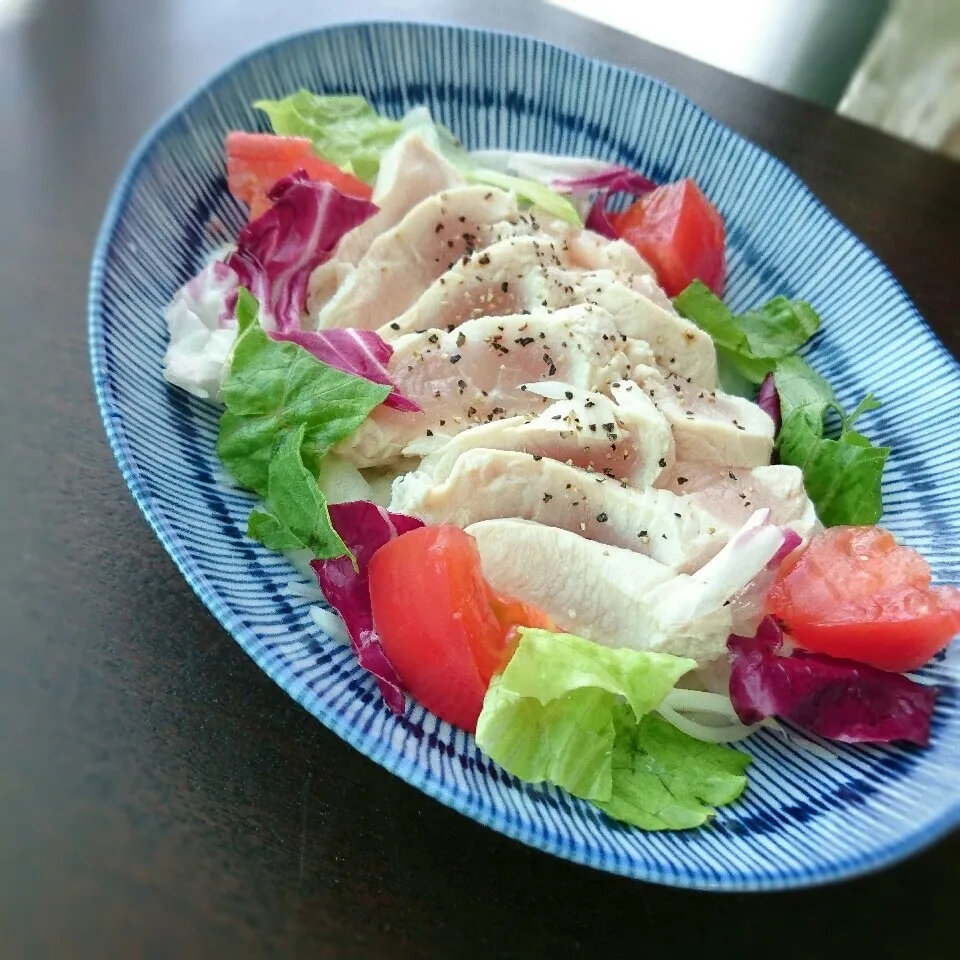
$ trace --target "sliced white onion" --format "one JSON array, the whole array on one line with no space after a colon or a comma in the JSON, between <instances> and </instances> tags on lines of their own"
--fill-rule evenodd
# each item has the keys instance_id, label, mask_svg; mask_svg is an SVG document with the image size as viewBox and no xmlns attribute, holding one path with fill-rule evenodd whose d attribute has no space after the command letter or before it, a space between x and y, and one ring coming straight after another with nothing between
<instances>
[{"instance_id":1,"label":"sliced white onion","mask_svg":"<svg viewBox=\"0 0 960 960\"><path fill-rule=\"evenodd\" d=\"M331 611L319 606L312 606L309 611L312 620L318 628L336 642L350 644L350 638L343 620Z\"/></svg>"}]
</instances>

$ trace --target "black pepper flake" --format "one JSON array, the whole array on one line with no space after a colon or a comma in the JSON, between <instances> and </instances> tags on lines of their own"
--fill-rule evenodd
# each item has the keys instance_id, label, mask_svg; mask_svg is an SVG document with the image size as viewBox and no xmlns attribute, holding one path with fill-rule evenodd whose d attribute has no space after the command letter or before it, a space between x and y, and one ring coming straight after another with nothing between
<instances>
[{"instance_id":1,"label":"black pepper flake","mask_svg":"<svg viewBox=\"0 0 960 960\"><path fill-rule=\"evenodd\" d=\"M735 424L735 425L738 430L745 431L745 427L739 424Z\"/></svg>"},{"instance_id":2,"label":"black pepper flake","mask_svg":"<svg viewBox=\"0 0 960 960\"><path fill-rule=\"evenodd\" d=\"M560 414L558 414L551 417L552 420L559 420L562 418Z\"/></svg>"},{"instance_id":3,"label":"black pepper flake","mask_svg":"<svg viewBox=\"0 0 960 960\"><path fill-rule=\"evenodd\" d=\"M688 482L688 478L684 477L677 477L676 480L677 480L677 484L682 486L683 485Z\"/></svg>"},{"instance_id":4,"label":"black pepper flake","mask_svg":"<svg viewBox=\"0 0 960 960\"><path fill-rule=\"evenodd\" d=\"M752 506L750 501L746 501L744 505L746 507Z\"/></svg>"},{"instance_id":5,"label":"black pepper flake","mask_svg":"<svg viewBox=\"0 0 960 960\"><path fill-rule=\"evenodd\" d=\"M471 406L470 408L469 406L467 413L468 417L472 417L477 413L477 409L475 407Z\"/></svg>"},{"instance_id":6,"label":"black pepper flake","mask_svg":"<svg viewBox=\"0 0 960 960\"><path fill-rule=\"evenodd\" d=\"M458 219L460 223L465 223L466 219L465 215L461 215Z\"/></svg>"},{"instance_id":7,"label":"black pepper flake","mask_svg":"<svg viewBox=\"0 0 960 960\"><path fill-rule=\"evenodd\" d=\"M542 358L544 363L548 364L552 363L552 360L548 353L544 353Z\"/></svg>"},{"instance_id":8,"label":"black pepper flake","mask_svg":"<svg viewBox=\"0 0 960 960\"><path fill-rule=\"evenodd\" d=\"M739 496L739 498L744 500L746 499L746 495L745 493L741 493L737 496Z\"/></svg>"},{"instance_id":9,"label":"black pepper flake","mask_svg":"<svg viewBox=\"0 0 960 960\"><path fill-rule=\"evenodd\" d=\"M659 466L661 469L666 467L666 462L665 458L660 458L659 462Z\"/></svg>"},{"instance_id":10,"label":"black pepper flake","mask_svg":"<svg viewBox=\"0 0 960 960\"><path fill-rule=\"evenodd\" d=\"M589 399L585 401L584 405L586 408L590 408L594 406L595 406L595 402Z\"/></svg>"},{"instance_id":11,"label":"black pepper flake","mask_svg":"<svg viewBox=\"0 0 960 960\"><path fill-rule=\"evenodd\" d=\"M395 330L399 330L400 329L400 325L399 324L395 322L391 322L390 325L391 329Z\"/></svg>"},{"instance_id":12,"label":"black pepper flake","mask_svg":"<svg viewBox=\"0 0 960 960\"><path fill-rule=\"evenodd\" d=\"M727 473L730 479L735 481L738 479L732 471Z\"/></svg>"},{"instance_id":13,"label":"black pepper flake","mask_svg":"<svg viewBox=\"0 0 960 960\"><path fill-rule=\"evenodd\" d=\"M479 265L484 266L489 265L490 261L490 257L486 252L479 257L478 261Z\"/></svg>"},{"instance_id":14,"label":"black pepper flake","mask_svg":"<svg viewBox=\"0 0 960 960\"><path fill-rule=\"evenodd\" d=\"M509 290L509 284L506 280L501 283L501 291L505 293Z\"/></svg>"},{"instance_id":15,"label":"black pepper flake","mask_svg":"<svg viewBox=\"0 0 960 960\"><path fill-rule=\"evenodd\" d=\"M486 200L490 200L491 199L493 195L492 190L491 192L487 192L484 196L485 201Z\"/></svg>"},{"instance_id":16,"label":"black pepper flake","mask_svg":"<svg viewBox=\"0 0 960 960\"><path fill-rule=\"evenodd\" d=\"M450 360L451 364L456 364L461 360L461 356L459 354L455 354L450 356Z\"/></svg>"},{"instance_id":17,"label":"black pepper flake","mask_svg":"<svg viewBox=\"0 0 960 960\"><path fill-rule=\"evenodd\" d=\"M548 493L544 493L543 496L543 502L546 503L553 499L552 495Z\"/></svg>"},{"instance_id":18,"label":"black pepper flake","mask_svg":"<svg viewBox=\"0 0 960 960\"><path fill-rule=\"evenodd\" d=\"M434 435L432 430L427 428L426 432L426 436L431 437Z\"/></svg>"},{"instance_id":19,"label":"black pepper flake","mask_svg":"<svg viewBox=\"0 0 960 960\"><path fill-rule=\"evenodd\" d=\"M520 389L522 392L526 392L528 388L527 387L526 385L522 385L521 384Z\"/></svg>"},{"instance_id":20,"label":"black pepper flake","mask_svg":"<svg viewBox=\"0 0 960 960\"><path fill-rule=\"evenodd\" d=\"M605 512L600 512L596 517L597 523L604 523L608 521L608 516Z\"/></svg>"},{"instance_id":21,"label":"black pepper flake","mask_svg":"<svg viewBox=\"0 0 960 960\"><path fill-rule=\"evenodd\" d=\"M667 539L667 537L665 533L662 533L661 536L662 539Z\"/></svg>"},{"instance_id":22,"label":"black pepper flake","mask_svg":"<svg viewBox=\"0 0 960 960\"><path fill-rule=\"evenodd\" d=\"M540 332L539 335L540 340L545 339L545 334L544 332ZM527 314L529 314L529 311L526 311Z\"/></svg>"},{"instance_id":23,"label":"black pepper flake","mask_svg":"<svg viewBox=\"0 0 960 960\"><path fill-rule=\"evenodd\" d=\"M615 476L614 471L608 467L603 468L603 472L607 477L614 478Z\"/></svg>"},{"instance_id":24,"label":"black pepper flake","mask_svg":"<svg viewBox=\"0 0 960 960\"><path fill-rule=\"evenodd\" d=\"M513 341L514 343L522 347L525 347L534 342L534 338L530 337L521 337Z\"/></svg>"},{"instance_id":25,"label":"black pepper flake","mask_svg":"<svg viewBox=\"0 0 960 960\"><path fill-rule=\"evenodd\" d=\"M565 390L564 395L567 400L571 400L573 399L573 395L572 391L566 391Z\"/></svg>"},{"instance_id":26,"label":"black pepper flake","mask_svg":"<svg viewBox=\"0 0 960 960\"><path fill-rule=\"evenodd\" d=\"M434 392L434 398L440 398L441 396L441 392L438 390Z\"/></svg>"},{"instance_id":27,"label":"black pepper flake","mask_svg":"<svg viewBox=\"0 0 960 960\"><path fill-rule=\"evenodd\" d=\"M496 351L502 355L506 355L510 352L508 348L504 346L500 343L495 341L491 343L491 347Z\"/></svg>"},{"instance_id":28,"label":"black pepper flake","mask_svg":"<svg viewBox=\"0 0 960 960\"><path fill-rule=\"evenodd\" d=\"M597 428L597 424L592 423L588 425L589 430L593 432L596 432Z\"/></svg>"},{"instance_id":29,"label":"black pepper flake","mask_svg":"<svg viewBox=\"0 0 960 960\"><path fill-rule=\"evenodd\" d=\"M466 341L465 335L461 331L456 338L456 346L459 348L463 347Z\"/></svg>"},{"instance_id":30,"label":"black pepper flake","mask_svg":"<svg viewBox=\"0 0 960 960\"><path fill-rule=\"evenodd\" d=\"M557 369L555 365L551 364L548 370L548 376L552 377L556 375Z\"/></svg>"},{"instance_id":31,"label":"black pepper flake","mask_svg":"<svg viewBox=\"0 0 960 960\"><path fill-rule=\"evenodd\" d=\"M444 230L444 225L442 222L437 224L435 227L435 233L439 233Z\"/></svg>"},{"instance_id":32,"label":"black pepper flake","mask_svg":"<svg viewBox=\"0 0 960 960\"><path fill-rule=\"evenodd\" d=\"M445 426L445 421L446 420L443 419L439 420L439 425L442 426L440 427Z\"/></svg>"},{"instance_id":33,"label":"black pepper flake","mask_svg":"<svg viewBox=\"0 0 960 960\"><path fill-rule=\"evenodd\" d=\"M438 343L439 338L438 334L434 333L429 336L428 341L435 344Z\"/></svg>"},{"instance_id":34,"label":"black pepper flake","mask_svg":"<svg viewBox=\"0 0 960 960\"><path fill-rule=\"evenodd\" d=\"M615 428L615 424L612 422L608 423L605 423L601 425L606 432L612 432Z\"/></svg>"},{"instance_id":35,"label":"black pepper flake","mask_svg":"<svg viewBox=\"0 0 960 960\"><path fill-rule=\"evenodd\" d=\"M465 390L467 385L464 380L460 379L457 384L459 389L459 393L462 395ZM437 395L439 396L439 391Z\"/></svg>"},{"instance_id":36,"label":"black pepper flake","mask_svg":"<svg viewBox=\"0 0 960 960\"><path fill-rule=\"evenodd\" d=\"M447 247L449 248L453 248L454 244L454 243L453 239L448 239L447 242Z\"/></svg>"},{"instance_id":37,"label":"black pepper flake","mask_svg":"<svg viewBox=\"0 0 960 960\"><path fill-rule=\"evenodd\" d=\"M680 518L683 516L680 513L676 512L674 512L674 516L679 519Z\"/></svg>"},{"instance_id":38,"label":"black pepper flake","mask_svg":"<svg viewBox=\"0 0 960 960\"><path fill-rule=\"evenodd\" d=\"M540 461L543 459L542 455L533 455L533 460L536 461Z\"/></svg>"}]
</instances>

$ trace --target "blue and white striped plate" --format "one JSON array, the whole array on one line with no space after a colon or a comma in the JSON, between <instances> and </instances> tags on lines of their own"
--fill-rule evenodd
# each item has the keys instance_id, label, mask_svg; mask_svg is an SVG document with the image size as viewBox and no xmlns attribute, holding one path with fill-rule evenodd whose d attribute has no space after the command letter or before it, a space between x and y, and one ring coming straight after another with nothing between
<instances>
[{"instance_id":1,"label":"blue and white striped plate","mask_svg":"<svg viewBox=\"0 0 960 960\"><path fill-rule=\"evenodd\" d=\"M323 30L273 44L242 59L206 84L147 134L121 177L105 218L93 262L89 306L91 354L97 395L111 445L136 501L191 585L244 649L286 692L349 743L412 785L482 823L540 849L612 872L677 886L733 890L793 887L843 878L888 864L936 840L960 822L960 651L955 648L925 673L942 685L931 748L838 748L834 759L796 750L766 731L745 744L755 759L746 796L696 832L650 834L618 826L594 809L552 788L526 786L484 759L472 739L414 705L403 719L391 715L348 651L319 633L286 585L296 575L286 563L243 536L252 500L224 483L213 451L219 410L166 385L160 373L166 338L161 310L172 294L244 219L225 189L222 143L229 128L265 128L249 103L304 87L323 92L359 92L392 116L423 103L471 147L501 147L591 156L625 163L662 182L691 174L719 207L728 222L729 303L742 309L779 293L812 301L825 321L810 356L849 407L870 389L884 400L883 408L864 417L865 432L894 449L884 486L887 526L930 559L939 582L960 581L960 426L953 413L960 386L959 366L936 339L885 267L824 209L791 171L655 79L590 60L534 40L449 27L368 23Z\"/></svg>"}]
</instances>

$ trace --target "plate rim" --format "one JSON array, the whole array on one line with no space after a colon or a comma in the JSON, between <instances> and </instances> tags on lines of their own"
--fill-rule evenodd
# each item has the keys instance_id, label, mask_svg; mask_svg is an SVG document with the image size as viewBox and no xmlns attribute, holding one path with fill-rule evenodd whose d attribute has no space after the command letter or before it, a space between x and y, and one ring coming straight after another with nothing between
<instances>
[{"instance_id":1,"label":"plate rim","mask_svg":"<svg viewBox=\"0 0 960 960\"><path fill-rule=\"evenodd\" d=\"M788 188L801 190L837 228L871 258L942 354L958 369L960 363L915 306L906 290L880 257L834 214L787 163L705 111L695 101L666 82L634 68L596 58L533 36L436 20L379 19L341 22L288 33L248 49L202 80L163 113L138 139L115 180L93 247L87 298L88 352L98 411L114 458L139 510L191 589L254 663L288 696L352 748L409 785L459 813L522 844L593 869L676 888L718 892L772 892L829 885L872 873L925 850L960 826L960 797L937 817L898 839L863 855L851 854L827 866L788 868L773 876L736 876L729 880L690 876L685 869L619 858L602 864L575 846L557 844L549 835L526 836L522 823L503 816L503 811L472 793L459 791L445 781L436 781L415 765L389 753L378 755L338 713L319 715L306 703L309 686L281 682L284 669L276 659L256 654L257 634L237 617L193 562L189 549L169 527L163 509L148 490L126 440L124 423L114 412L106 367L102 314L103 285L111 240L125 211L143 161L181 115L232 73L270 52L327 34L424 28L523 41L644 78L685 103L710 123L723 129L788 174Z\"/></svg>"}]
</instances>

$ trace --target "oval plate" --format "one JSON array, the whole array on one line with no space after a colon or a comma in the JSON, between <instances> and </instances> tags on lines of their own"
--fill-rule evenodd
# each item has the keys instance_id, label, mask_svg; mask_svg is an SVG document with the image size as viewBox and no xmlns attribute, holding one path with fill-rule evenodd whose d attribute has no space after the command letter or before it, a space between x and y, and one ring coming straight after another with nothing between
<instances>
[{"instance_id":1,"label":"oval plate","mask_svg":"<svg viewBox=\"0 0 960 960\"><path fill-rule=\"evenodd\" d=\"M870 389L884 400L883 408L864 417L864 432L893 448L884 486L887 526L926 555L939 581L960 581L960 426L952 411L960 386L958 367L882 264L821 206L790 170L658 81L529 39L451 27L404 24L364 24L329 29L284 40L243 58L202 87L147 135L123 172L107 212L93 260L89 307L91 357L98 400L111 446L137 503L194 590L259 666L307 710L353 746L411 784L457 810L527 844L590 866L654 882L705 889L756 890L808 885L847 877L890 863L933 841L960 821L960 722L956 694L960 657L956 645L925 673L943 687L930 749L836 747L834 757L799 751L767 731L745 744L755 759L746 796L699 830L655 835L618 826L593 808L555 789L525 785L487 761L471 738L413 704L403 719L390 714L348 650L319 633L287 584L298 577L285 561L244 538L252 500L226 483L213 453L219 410L167 385L160 373L167 338L161 309L215 247L234 234L245 218L225 189L222 143L229 128L267 129L250 103L260 97L280 97L302 86L318 92L358 92L392 116L422 102L471 147L502 147L598 157L627 164L660 181L693 175L728 222L728 303L739 310L778 294L809 299L821 313L824 325L811 355L849 409Z\"/></svg>"}]
</instances>

